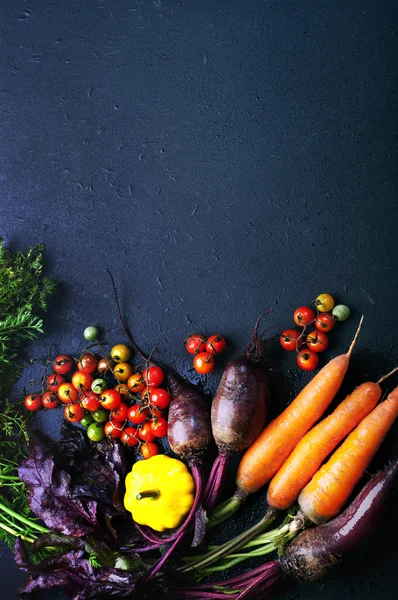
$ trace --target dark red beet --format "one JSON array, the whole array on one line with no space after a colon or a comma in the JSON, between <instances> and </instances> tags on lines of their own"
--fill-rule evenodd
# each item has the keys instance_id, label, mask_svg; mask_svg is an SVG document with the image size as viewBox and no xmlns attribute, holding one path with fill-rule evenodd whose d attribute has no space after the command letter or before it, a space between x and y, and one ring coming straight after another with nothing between
<instances>
[{"instance_id":1,"label":"dark red beet","mask_svg":"<svg viewBox=\"0 0 398 600\"><path fill-rule=\"evenodd\" d=\"M264 314L257 320L251 341L243 355L236 358L227 365L212 404L211 419L213 435L219 450L219 454L213 466L206 488L204 497L205 506L207 510L211 509L216 503L224 482L229 459L232 455L245 449L256 439L264 427L266 420L269 395L269 380L266 362L265 344L258 334L258 327Z\"/></svg>"}]
</instances>

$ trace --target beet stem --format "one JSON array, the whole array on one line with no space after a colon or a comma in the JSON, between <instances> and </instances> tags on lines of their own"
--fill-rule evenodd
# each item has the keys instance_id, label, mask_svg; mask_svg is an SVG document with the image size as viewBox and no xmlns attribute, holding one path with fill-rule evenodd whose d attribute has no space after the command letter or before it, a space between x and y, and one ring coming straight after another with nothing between
<instances>
[{"instance_id":1,"label":"beet stem","mask_svg":"<svg viewBox=\"0 0 398 600\"><path fill-rule=\"evenodd\" d=\"M231 553L231 552L240 550L243 546L257 535L263 532L275 518L277 513L273 508L269 507L264 517L256 524L238 536L205 555L201 557L200 556L196 562L178 568L177 571L184 573L188 573L208 566Z\"/></svg>"},{"instance_id":2,"label":"beet stem","mask_svg":"<svg viewBox=\"0 0 398 600\"><path fill-rule=\"evenodd\" d=\"M211 513L208 525L208 530L218 525L224 521L228 518L242 506L248 496L243 490L238 489L233 496L215 508Z\"/></svg>"},{"instance_id":3,"label":"beet stem","mask_svg":"<svg viewBox=\"0 0 398 600\"><path fill-rule=\"evenodd\" d=\"M204 494L204 505L207 510L212 509L216 504L226 476L230 458L229 454L219 454L214 462Z\"/></svg>"}]
</instances>

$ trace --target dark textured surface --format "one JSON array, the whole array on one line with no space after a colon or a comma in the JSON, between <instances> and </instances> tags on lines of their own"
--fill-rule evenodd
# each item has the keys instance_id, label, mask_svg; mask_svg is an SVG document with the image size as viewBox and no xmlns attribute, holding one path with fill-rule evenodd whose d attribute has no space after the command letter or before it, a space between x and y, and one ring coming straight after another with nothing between
<instances>
[{"instance_id":1,"label":"dark textured surface","mask_svg":"<svg viewBox=\"0 0 398 600\"><path fill-rule=\"evenodd\" d=\"M274 307L268 323L282 329L290 325L293 308L328 290L353 308L354 317L334 334L329 356L346 348L361 312L367 317L342 394L365 379L381 375L398 361L396 328L397 270L397 222L396 19L393 2L289 1L96 1L69 0L64 2L3 0L0 5L0 232L12 248L44 241L47 246L49 272L63 283L47 324L47 334L28 353L44 357L51 341L61 351L78 352L86 324L100 324L110 342L121 339L105 267L111 267L119 287L125 313L144 349L159 347L159 358L193 378L181 342L191 330L226 333L237 350L243 347L259 312ZM398 529L392 510L381 534L370 543L362 560L317 585L287 584L278 596L282 600L321 598L325 600L390 600L396 597L398 553L390 534ZM293 358L270 346L273 374L273 412L278 411L308 379L294 369ZM13 599L23 577L13 566L10 551L1 550L2 600ZM370 471L397 452L395 426ZM254 518L263 502L260 495L246 507L247 519ZM216 389L223 362L205 384L207 391ZM40 415L39 422L55 434L59 424ZM26 380L40 373L31 368ZM62 598L53 592L42 598ZM236 519L230 527L243 527Z\"/></svg>"}]
</instances>

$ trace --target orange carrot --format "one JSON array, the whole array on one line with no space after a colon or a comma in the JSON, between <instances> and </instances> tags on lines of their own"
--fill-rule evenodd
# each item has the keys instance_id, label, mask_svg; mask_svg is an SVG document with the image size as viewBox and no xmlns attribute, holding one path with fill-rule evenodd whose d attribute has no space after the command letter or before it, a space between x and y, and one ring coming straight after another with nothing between
<instances>
[{"instance_id":1,"label":"orange carrot","mask_svg":"<svg viewBox=\"0 0 398 600\"><path fill-rule=\"evenodd\" d=\"M267 493L268 504L274 508L281 510L286 510L293 504L300 492L318 470L324 460L338 445L376 405L382 394L381 386L377 383L368 382L361 385L338 406L333 413L324 419L307 433L298 444L271 481Z\"/></svg>"},{"instance_id":2,"label":"orange carrot","mask_svg":"<svg viewBox=\"0 0 398 600\"><path fill-rule=\"evenodd\" d=\"M324 523L337 515L350 496L353 489L363 474L398 415L398 386L389 395L386 400L381 403L367 416L360 423L335 452L328 461L315 475L302 491L299 496L299 504L302 511L316 524Z\"/></svg>"},{"instance_id":3,"label":"orange carrot","mask_svg":"<svg viewBox=\"0 0 398 600\"><path fill-rule=\"evenodd\" d=\"M362 317L353 341L347 353L336 357L323 367L313 379L284 411L266 427L260 435L246 451L239 465L236 480L238 488L247 494L256 492L268 481L273 477L301 439L322 415L332 401L338 390L348 369L349 361L363 321Z\"/></svg>"}]
</instances>

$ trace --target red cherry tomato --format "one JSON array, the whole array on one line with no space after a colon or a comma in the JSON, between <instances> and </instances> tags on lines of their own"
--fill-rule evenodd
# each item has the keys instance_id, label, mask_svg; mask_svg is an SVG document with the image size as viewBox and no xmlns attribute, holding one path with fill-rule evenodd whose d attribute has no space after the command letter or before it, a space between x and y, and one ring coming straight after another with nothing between
<instances>
[{"instance_id":1,"label":"red cherry tomato","mask_svg":"<svg viewBox=\"0 0 398 600\"><path fill-rule=\"evenodd\" d=\"M304 371L310 371L314 370L317 366L319 361L318 355L311 350L305 349L299 352L297 356L297 363L300 369Z\"/></svg>"},{"instance_id":2,"label":"red cherry tomato","mask_svg":"<svg viewBox=\"0 0 398 600\"><path fill-rule=\"evenodd\" d=\"M128 411L128 418L131 423L136 424L140 424L144 422L148 417L148 412L146 408L141 405L138 404L132 405Z\"/></svg>"},{"instance_id":3,"label":"red cherry tomato","mask_svg":"<svg viewBox=\"0 0 398 600\"><path fill-rule=\"evenodd\" d=\"M55 358L53 365L53 370L57 373L63 375L68 373L72 370L74 363L73 359L70 356L66 355L59 355L59 356Z\"/></svg>"},{"instance_id":4,"label":"red cherry tomato","mask_svg":"<svg viewBox=\"0 0 398 600\"><path fill-rule=\"evenodd\" d=\"M121 422L125 421L128 417L129 407L126 403L122 402L121 403L116 409L111 410L111 417L114 421Z\"/></svg>"},{"instance_id":5,"label":"red cherry tomato","mask_svg":"<svg viewBox=\"0 0 398 600\"><path fill-rule=\"evenodd\" d=\"M121 397L120 393L113 389L108 389L103 392L100 397L100 402L103 408L110 410L117 408L121 403Z\"/></svg>"},{"instance_id":6,"label":"red cherry tomato","mask_svg":"<svg viewBox=\"0 0 398 600\"><path fill-rule=\"evenodd\" d=\"M72 384L77 390L85 395L89 394L92 390L91 389L91 384L93 383L94 379L91 374L85 371L77 371L72 375L71 382Z\"/></svg>"},{"instance_id":7,"label":"red cherry tomato","mask_svg":"<svg viewBox=\"0 0 398 600\"><path fill-rule=\"evenodd\" d=\"M57 393L60 400L65 404L71 404L77 401L79 396L78 392L74 386L70 383L62 383L59 388Z\"/></svg>"},{"instance_id":8,"label":"red cherry tomato","mask_svg":"<svg viewBox=\"0 0 398 600\"><path fill-rule=\"evenodd\" d=\"M160 409L164 409L168 407L170 403L170 394L166 389L162 388L157 388L150 390L149 395L150 400L151 404L152 404Z\"/></svg>"},{"instance_id":9,"label":"red cherry tomato","mask_svg":"<svg viewBox=\"0 0 398 600\"><path fill-rule=\"evenodd\" d=\"M97 370L98 366L98 361L97 357L93 354L89 352L88 352L84 354L83 355L78 363L78 369L87 373L91 374L95 372Z\"/></svg>"},{"instance_id":10,"label":"red cherry tomato","mask_svg":"<svg viewBox=\"0 0 398 600\"><path fill-rule=\"evenodd\" d=\"M146 387L145 381L140 373L133 373L129 378L127 382L127 386L129 391L133 393L138 393L144 391Z\"/></svg>"},{"instance_id":11,"label":"red cherry tomato","mask_svg":"<svg viewBox=\"0 0 398 600\"><path fill-rule=\"evenodd\" d=\"M203 335L197 334L190 334L184 343L186 350L191 354L197 354L206 351L206 339Z\"/></svg>"},{"instance_id":12,"label":"red cherry tomato","mask_svg":"<svg viewBox=\"0 0 398 600\"><path fill-rule=\"evenodd\" d=\"M58 391L59 388L61 384L65 382L65 378L61 375L57 373L53 373L47 378L46 383L47 387L49 391Z\"/></svg>"},{"instance_id":13,"label":"red cherry tomato","mask_svg":"<svg viewBox=\"0 0 398 600\"><path fill-rule=\"evenodd\" d=\"M84 415L84 411L83 407L79 404L72 404L64 407L64 413L65 417L68 421L73 423L80 422Z\"/></svg>"},{"instance_id":14,"label":"red cherry tomato","mask_svg":"<svg viewBox=\"0 0 398 600\"><path fill-rule=\"evenodd\" d=\"M337 324L330 313L320 313L316 318L314 325L317 330L326 333L330 332L335 326Z\"/></svg>"},{"instance_id":15,"label":"red cherry tomato","mask_svg":"<svg viewBox=\"0 0 398 600\"><path fill-rule=\"evenodd\" d=\"M81 400L81 404L83 408L90 412L93 412L99 409L100 405L100 403L97 395L93 393L90 393Z\"/></svg>"},{"instance_id":16,"label":"red cherry tomato","mask_svg":"<svg viewBox=\"0 0 398 600\"><path fill-rule=\"evenodd\" d=\"M159 367L154 365L143 371L142 377L145 383L150 387L155 388L159 386L163 382L164 378L164 371Z\"/></svg>"},{"instance_id":17,"label":"red cherry tomato","mask_svg":"<svg viewBox=\"0 0 398 600\"><path fill-rule=\"evenodd\" d=\"M164 410L160 410L156 407L152 405L149 405L148 409L151 417L154 418L165 418L166 414L166 411Z\"/></svg>"},{"instance_id":18,"label":"red cherry tomato","mask_svg":"<svg viewBox=\"0 0 398 600\"><path fill-rule=\"evenodd\" d=\"M195 356L193 363L194 368L198 373L203 374L207 374L213 371L215 365L214 356L206 351Z\"/></svg>"},{"instance_id":19,"label":"red cherry tomato","mask_svg":"<svg viewBox=\"0 0 398 600\"><path fill-rule=\"evenodd\" d=\"M148 443L144 443L141 447L141 452L144 459L147 459L160 453L160 450L158 446L155 442L146 442Z\"/></svg>"},{"instance_id":20,"label":"red cherry tomato","mask_svg":"<svg viewBox=\"0 0 398 600\"><path fill-rule=\"evenodd\" d=\"M105 435L109 438L113 439L117 439L120 438L123 432L123 428L120 424L120 423L112 421L109 421L105 424L104 429Z\"/></svg>"},{"instance_id":21,"label":"red cherry tomato","mask_svg":"<svg viewBox=\"0 0 398 600\"><path fill-rule=\"evenodd\" d=\"M155 436L152 431L151 424L151 423L147 421L142 426L138 431L138 435L141 440L145 442L150 442L155 440Z\"/></svg>"},{"instance_id":22,"label":"red cherry tomato","mask_svg":"<svg viewBox=\"0 0 398 600\"><path fill-rule=\"evenodd\" d=\"M133 427L126 427L121 435L121 442L131 447L136 446L139 442L139 440L137 436L137 429Z\"/></svg>"},{"instance_id":23,"label":"red cherry tomato","mask_svg":"<svg viewBox=\"0 0 398 600\"><path fill-rule=\"evenodd\" d=\"M328 346L328 338L326 334L317 330L315 330L307 335L306 342L308 348L313 351L317 353L324 351Z\"/></svg>"},{"instance_id":24,"label":"red cherry tomato","mask_svg":"<svg viewBox=\"0 0 398 600\"><path fill-rule=\"evenodd\" d=\"M292 329L290 329L283 332L280 337L280 343L283 349L290 351L294 351L298 349L302 344L302 338L299 339L300 335L299 331Z\"/></svg>"},{"instance_id":25,"label":"red cherry tomato","mask_svg":"<svg viewBox=\"0 0 398 600\"><path fill-rule=\"evenodd\" d=\"M315 319L315 315L314 311L310 308L305 306L301 306L295 310L293 317L294 321L298 326L303 327L309 325Z\"/></svg>"},{"instance_id":26,"label":"red cherry tomato","mask_svg":"<svg viewBox=\"0 0 398 600\"><path fill-rule=\"evenodd\" d=\"M166 419L162 418L158 418L150 422L152 432L155 437L160 438L164 437L167 433L168 425Z\"/></svg>"},{"instance_id":27,"label":"red cherry tomato","mask_svg":"<svg viewBox=\"0 0 398 600\"><path fill-rule=\"evenodd\" d=\"M31 411L35 411L39 410L42 406L42 400L40 395L38 394L29 394L29 395L25 397L24 403L26 408Z\"/></svg>"},{"instance_id":28,"label":"red cherry tomato","mask_svg":"<svg viewBox=\"0 0 398 600\"><path fill-rule=\"evenodd\" d=\"M49 409L47 410L53 409L59 406L59 400L56 392L52 392L48 391L42 395L42 404L44 408Z\"/></svg>"},{"instance_id":29,"label":"red cherry tomato","mask_svg":"<svg viewBox=\"0 0 398 600\"><path fill-rule=\"evenodd\" d=\"M209 337L206 344L206 351L211 354L215 355L219 355L225 351L227 346L225 338L219 335L214 335Z\"/></svg>"}]
</instances>

